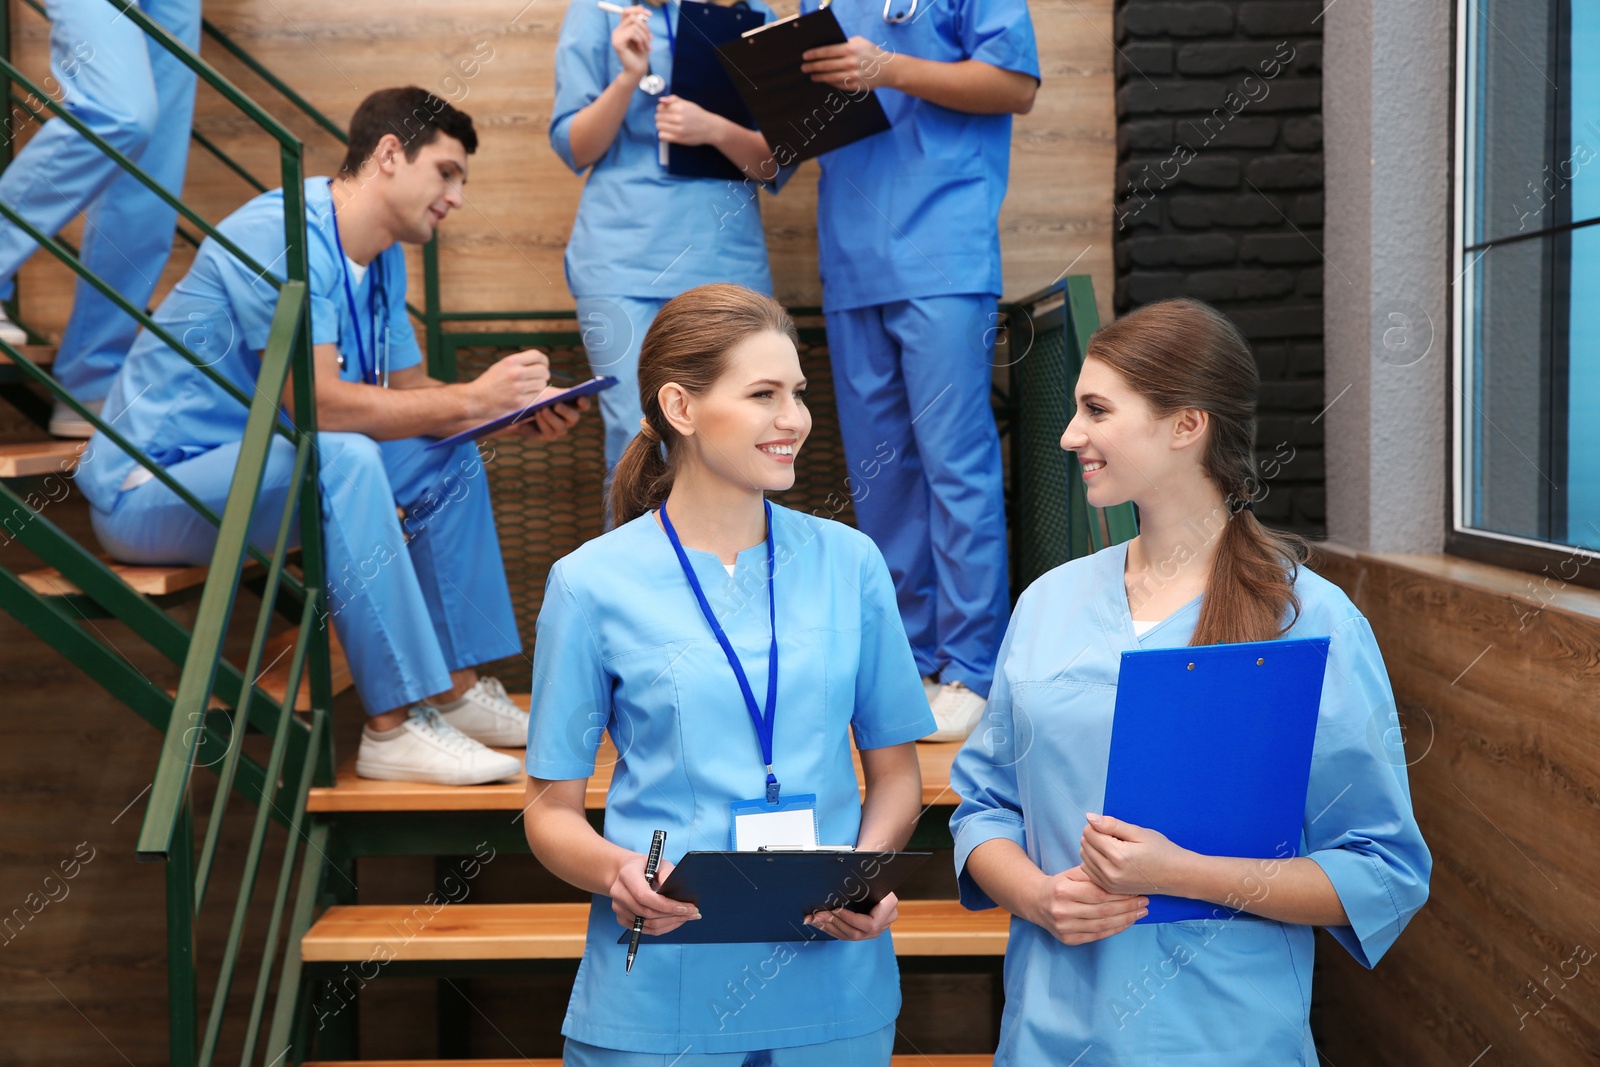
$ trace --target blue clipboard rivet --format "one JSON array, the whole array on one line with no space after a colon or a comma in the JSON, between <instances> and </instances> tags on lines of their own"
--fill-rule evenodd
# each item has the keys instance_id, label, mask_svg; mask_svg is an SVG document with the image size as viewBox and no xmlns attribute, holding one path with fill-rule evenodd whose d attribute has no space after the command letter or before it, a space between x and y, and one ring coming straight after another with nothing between
<instances>
[{"instance_id":1,"label":"blue clipboard rivet","mask_svg":"<svg viewBox=\"0 0 1600 1067\"><path fill-rule=\"evenodd\" d=\"M1191 662L1187 664L1187 669L1191 671L1195 669L1195 663Z\"/></svg>"},{"instance_id":2,"label":"blue clipboard rivet","mask_svg":"<svg viewBox=\"0 0 1600 1067\"><path fill-rule=\"evenodd\" d=\"M1264 665L1264 658L1258 658L1256 662L1258 666Z\"/></svg>"}]
</instances>

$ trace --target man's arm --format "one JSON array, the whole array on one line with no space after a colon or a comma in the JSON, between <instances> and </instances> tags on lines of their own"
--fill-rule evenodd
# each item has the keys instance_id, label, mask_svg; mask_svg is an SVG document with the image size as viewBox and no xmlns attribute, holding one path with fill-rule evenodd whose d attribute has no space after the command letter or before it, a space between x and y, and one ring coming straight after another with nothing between
<instances>
[{"instance_id":1,"label":"man's arm","mask_svg":"<svg viewBox=\"0 0 1600 1067\"><path fill-rule=\"evenodd\" d=\"M849 92L888 87L953 110L977 114L1024 114L1031 110L1039 83L1031 76L975 59L945 62L886 52L865 37L855 36L845 43L809 50L803 54L802 70L815 80Z\"/></svg>"},{"instance_id":2,"label":"man's arm","mask_svg":"<svg viewBox=\"0 0 1600 1067\"><path fill-rule=\"evenodd\" d=\"M358 432L380 441L420 436L448 436L532 404L549 384L548 356L535 350L516 353L497 362L482 375L469 383L440 383L427 377L419 366L392 373L389 388L342 380L339 373L337 345L330 343L314 346L315 393L319 431ZM293 415L293 375L284 390L284 404Z\"/></svg>"}]
</instances>

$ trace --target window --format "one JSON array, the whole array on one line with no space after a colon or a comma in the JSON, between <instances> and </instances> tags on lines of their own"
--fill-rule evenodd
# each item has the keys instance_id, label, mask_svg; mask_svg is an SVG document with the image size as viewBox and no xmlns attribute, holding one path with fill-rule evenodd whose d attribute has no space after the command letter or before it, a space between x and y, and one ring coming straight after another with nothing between
<instances>
[{"instance_id":1,"label":"window","mask_svg":"<svg viewBox=\"0 0 1600 1067\"><path fill-rule=\"evenodd\" d=\"M1600 553L1600 122L1600 4L1592 0L1461 0L1458 10L1454 354L1453 549L1539 569L1538 559L1580 559L1586 585L1600 578L1600 566L1587 567L1591 553Z\"/></svg>"}]
</instances>

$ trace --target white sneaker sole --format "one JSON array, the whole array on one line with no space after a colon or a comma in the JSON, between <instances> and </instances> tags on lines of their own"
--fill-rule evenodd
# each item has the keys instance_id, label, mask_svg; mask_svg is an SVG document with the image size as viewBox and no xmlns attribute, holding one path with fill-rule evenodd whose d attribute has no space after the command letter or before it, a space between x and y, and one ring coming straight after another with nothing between
<instances>
[{"instance_id":1,"label":"white sneaker sole","mask_svg":"<svg viewBox=\"0 0 1600 1067\"><path fill-rule=\"evenodd\" d=\"M378 780L414 782L450 786L469 786L490 784L509 780L522 774L520 765L513 771L491 771L476 776L463 773L447 774L420 771L415 768L381 763L358 758L355 771L359 777Z\"/></svg>"}]
</instances>

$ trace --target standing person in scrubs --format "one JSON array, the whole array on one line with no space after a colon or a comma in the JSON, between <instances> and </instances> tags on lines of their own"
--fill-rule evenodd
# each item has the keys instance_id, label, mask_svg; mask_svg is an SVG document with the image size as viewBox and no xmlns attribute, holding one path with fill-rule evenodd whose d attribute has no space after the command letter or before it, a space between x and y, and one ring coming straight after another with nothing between
<instances>
[{"instance_id":1,"label":"standing person in scrubs","mask_svg":"<svg viewBox=\"0 0 1600 1067\"><path fill-rule=\"evenodd\" d=\"M886 449L894 454L854 502L859 526L877 542L889 563L904 621L939 727L932 740L958 740L967 736L983 710L1008 612L1009 597L1001 455L989 398L1001 271L998 218L1008 178L1011 114L1030 111L1039 79L1036 43L1026 0L838 0L830 5L850 41L805 53L803 67L814 79L847 91L875 88L892 129L823 155L818 200L819 253L830 355L846 456L853 473L876 468ZM802 0L802 11L815 10L820 0Z\"/></svg>"},{"instance_id":2,"label":"standing person in scrubs","mask_svg":"<svg viewBox=\"0 0 1600 1067\"><path fill-rule=\"evenodd\" d=\"M428 377L407 313L404 243L422 244L463 200L468 158L478 144L471 118L419 87L378 90L361 103L351 120L348 153L337 177L306 179L309 320L314 359L319 483L329 611L368 716L355 766L362 777L456 785L481 784L520 774L519 759L487 748L525 743L528 721L497 679L478 676L476 666L521 653L482 460L473 441L432 449L435 441L523 408L538 398L548 383L548 358L536 350L506 356L470 383L445 383ZM124 437L215 513L222 513L240 453L249 410L154 333L142 331L107 397L106 416ZM279 294L251 267L210 238L152 318L246 396L254 393ZM138 564L209 563L218 529L105 435L96 432L76 471L96 536L115 559ZM267 270L284 271L286 234L283 190L256 196L217 226L220 232ZM295 491L296 447L284 437L273 436L250 535L257 547L271 547L287 500ZM578 417L575 408L559 406L536 416L539 438L559 438ZM292 381L284 390L285 417L294 417Z\"/></svg>"},{"instance_id":3,"label":"standing person in scrubs","mask_svg":"<svg viewBox=\"0 0 1600 1067\"><path fill-rule=\"evenodd\" d=\"M1368 623L1340 589L1304 567L1304 543L1269 531L1253 515L1256 367L1245 340L1217 311L1193 300L1156 303L1115 321L1092 337L1062 446L1078 454L1091 506L1139 505L1140 536L1047 572L1019 600L1006 637L986 716L955 761L951 782L963 801L951 819L961 900L970 909L1003 906L1013 914L1006 964L1006 1003L995 1067L1074 1062L1080 1067L1317 1065L1308 1023L1314 927L1322 926L1365 967L1374 966L1426 899L1432 859L1415 823L1389 679ZM1158 832L1101 815L1121 653L1128 650L1331 636L1301 838L1272 860L1200 855L1177 846ZM1134 926L1154 892L1217 904L1207 920Z\"/></svg>"},{"instance_id":4,"label":"standing person in scrubs","mask_svg":"<svg viewBox=\"0 0 1600 1067\"><path fill-rule=\"evenodd\" d=\"M814 807L820 842L877 851L903 846L919 816L921 784L914 742L932 728L882 557L868 538L841 524L770 505L763 494L787 490L811 425L792 321L773 300L738 286L711 284L666 303L645 337L640 364L642 426L616 470L610 494L617 527L558 562L550 573L535 649L525 826L531 850L551 872L594 894L585 953L563 1028L567 1067L844 1067L887 1067L900 1000L897 966L887 930L898 914L892 894L865 916L839 909L806 920L832 936L793 944L642 945L630 974L617 935L643 915L646 934L659 936L701 916L654 891L642 874L654 830L668 831L660 881L686 851L730 849L735 807L757 810L740 818L741 848L759 844L772 791L784 806ZM603 730L617 748L602 835L586 820L584 798ZM861 754L866 786L863 803L851 761L851 733Z\"/></svg>"},{"instance_id":5,"label":"standing person in scrubs","mask_svg":"<svg viewBox=\"0 0 1600 1067\"><path fill-rule=\"evenodd\" d=\"M107 0L46 0L50 20L51 81L67 111L135 163L171 194L180 193L186 168L195 95L195 74L179 59L154 42ZM177 212L64 121L46 122L0 176L0 200L48 237L87 210L81 257L87 267L138 308L146 307L171 251ZM79 278L72 312L53 367L54 376L84 405L98 413L139 327L136 321ZM138 6L191 50L200 48L201 0L140 0ZM0 218L0 300L11 297L16 273L39 245L11 221ZM59 401L50 420L50 433L65 437L90 437L93 425ZM0 312L0 338L14 345L26 342L26 334ZM13 118L25 122L20 108Z\"/></svg>"},{"instance_id":6,"label":"standing person in scrubs","mask_svg":"<svg viewBox=\"0 0 1600 1067\"><path fill-rule=\"evenodd\" d=\"M600 395L608 471L613 468L636 433L641 413L635 388L640 345L651 322L667 300L697 285L725 280L770 294L771 280L757 194L762 175L776 175L771 152L759 131L747 129L671 94L672 52L679 16L676 5L655 0L619 15L602 10L593 0L571 0L557 46L555 99L549 135L554 150L575 173L589 172L566 251L565 270L589 362L595 373L617 376L622 384ZM669 176L659 157L662 144L714 145L750 178L744 183ZM772 11L762 0L738 1L772 19Z\"/></svg>"}]
</instances>

